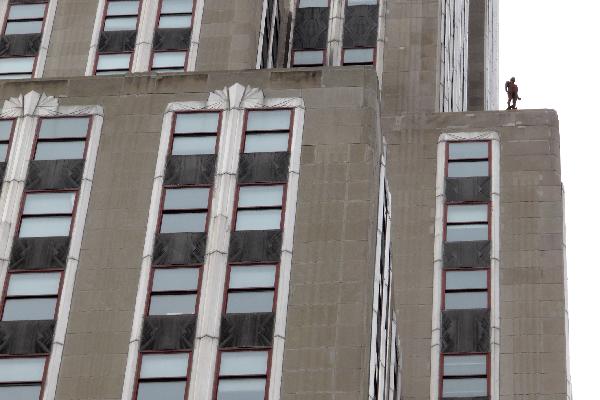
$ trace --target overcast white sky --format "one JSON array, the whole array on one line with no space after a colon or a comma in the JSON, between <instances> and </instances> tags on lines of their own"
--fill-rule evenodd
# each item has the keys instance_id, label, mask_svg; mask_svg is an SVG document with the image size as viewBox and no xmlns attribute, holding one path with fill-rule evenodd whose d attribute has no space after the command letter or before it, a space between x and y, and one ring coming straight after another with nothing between
<instances>
[{"instance_id":1,"label":"overcast white sky","mask_svg":"<svg viewBox=\"0 0 600 400\"><path fill-rule=\"evenodd\" d=\"M571 370L574 400L600 399L598 387L600 372L598 361L600 357L600 261L591 251L600 247L600 213L594 210L595 199L600 198L600 139L599 124L600 108L596 100L600 93L600 84L598 80L600 25L600 2L591 0L500 0L500 83L502 92L504 83L512 76L516 76L522 101L518 107L522 109L548 108L557 110L560 119L562 178L566 193L567 253L568 260ZM506 107L505 95L501 93L500 106Z\"/></svg>"}]
</instances>

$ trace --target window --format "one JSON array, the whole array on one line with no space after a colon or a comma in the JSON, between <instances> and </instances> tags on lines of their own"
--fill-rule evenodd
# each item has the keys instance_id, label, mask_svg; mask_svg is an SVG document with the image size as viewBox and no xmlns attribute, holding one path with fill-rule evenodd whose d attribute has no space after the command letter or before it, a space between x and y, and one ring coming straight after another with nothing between
<instances>
[{"instance_id":1,"label":"window","mask_svg":"<svg viewBox=\"0 0 600 400\"><path fill-rule=\"evenodd\" d=\"M9 281L3 310L2 321L45 320L53 320L54 318L61 278L61 272L51 272L31 273L13 273L9 274Z\"/></svg>"},{"instance_id":2,"label":"window","mask_svg":"<svg viewBox=\"0 0 600 400\"><path fill-rule=\"evenodd\" d=\"M299 43L299 48L295 46L292 55L292 66L321 66L325 64L326 48L326 33L318 44L314 44L309 47ZM301 23L298 20L299 16L308 13L312 13L312 11L303 9L320 8L329 8L329 0L298 0L298 6L297 17L295 30L295 34L300 35L314 33L316 20L314 22L312 17ZM329 16L323 14L318 17L320 22L329 25Z\"/></svg>"},{"instance_id":3,"label":"window","mask_svg":"<svg viewBox=\"0 0 600 400\"><path fill-rule=\"evenodd\" d=\"M284 185L250 185L239 187L236 227L236 231L251 230L274 230L281 229L281 220Z\"/></svg>"},{"instance_id":4,"label":"window","mask_svg":"<svg viewBox=\"0 0 600 400\"><path fill-rule=\"evenodd\" d=\"M72 215L76 197L76 192L35 192L26 194L19 231L19 237L23 238L40 237L54 237L69 236L70 234Z\"/></svg>"},{"instance_id":5,"label":"window","mask_svg":"<svg viewBox=\"0 0 600 400\"><path fill-rule=\"evenodd\" d=\"M46 361L46 357L0 357L0 399L39 399Z\"/></svg>"},{"instance_id":6,"label":"window","mask_svg":"<svg viewBox=\"0 0 600 400\"><path fill-rule=\"evenodd\" d=\"M139 374L139 381L137 391L137 400L160 400L164 399L175 400L184 400L186 391L190 357L190 352L182 352L178 353L161 353L157 354L147 353L143 353L141 357L141 364Z\"/></svg>"},{"instance_id":7,"label":"window","mask_svg":"<svg viewBox=\"0 0 600 400\"><path fill-rule=\"evenodd\" d=\"M230 265L229 286L227 296L226 313L268 313L273 311L275 289L276 265Z\"/></svg>"},{"instance_id":8,"label":"window","mask_svg":"<svg viewBox=\"0 0 600 400\"><path fill-rule=\"evenodd\" d=\"M488 225L488 204L456 204L447 206L447 215L446 238L447 242L489 240Z\"/></svg>"},{"instance_id":9,"label":"window","mask_svg":"<svg viewBox=\"0 0 600 400\"><path fill-rule=\"evenodd\" d=\"M106 15L103 28L103 31L130 31L137 30L138 17L140 5L140 0L108 0L106 7Z\"/></svg>"},{"instance_id":10,"label":"window","mask_svg":"<svg viewBox=\"0 0 600 400\"><path fill-rule=\"evenodd\" d=\"M489 152L490 142L452 142L448 144L448 163L447 176L451 178L456 178L478 176L489 176Z\"/></svg>"},{"instance_id":11,"label":"window","mask_svg":"<svg viewBox=\"0 0 600 400\"><path fill-rule=\"evenodd\" d=\"M329 5L329 0L299 0L298 4L298 8L321 8L328 7Z\"/></svg>"},{"instance_id":12,"label":"window","mask_svg":"<svg viewBox=\"0 0 600 400\"><path fill-rule=\"evenodd\" d=\"M216 154L217 135L219 131L220 123L220 113L216 112L201 112L197 113L179 113L175 115L175 122L171 154L174 155L185 155Z\"/></svg>"},{"instance_id":13,"label":"window","mask_svg":"<svg viewBox=\"0 0 600 400\"><path fill-rule=\"evenodd\" d=\"M290 127L292 120L292 110L268 110L266 111L249 111L247 115L247 121L243 149L243 153L270 152L287 152L289 147Z\"/></svg>"},{"instance_id":14,"label":"window","mask_svg":"<svg viewBox=\"0 0 600 400\"><path fill-rule=\"evenodd\" d=\"M353 48L349 49L343 49L343 65L369 65L374 64L375 60L375 48Z\"/></svg>"},{"instance_id":15,"label":"window","mask_svg":"<svg viewBox=\"0 0 600 400\"><path fill-rule=\"evenodd\" d=\"M193 0L162 0L158 26L159 29L177 28L190 28L192 24Z\"/></svg>"},{"instance_id":16,"label":"window","mask_svg":"<svg viewBox=\"0 0 600 400\"><path fill-rule=\"evenodd\" d=\"M4 33L6 35L33 34L38 34L42 33L43 24L46 11L47 3L40 3L36 4L13 4L9 6L7 21Z\"/></svg>"},{"instance_id":17,"label":"window","mask_svg":"<svg viewBox=\"0 0 600 400\"><path fill-rule=\"evenodd\" d=\"M320 50L295 50L293 56L293 66L320 66L324 65L325 59L325 49Z\"/></svg>"},{"instance_id":18,"label":"window","mask_svg":"<svg viewBox=\"0 0 600 400\"><path fill-rule=\"evenodd\" d=\"M14 120L0 120L0 163L6 162L7 160L10 142L12 135L14 124Z\"/></svg>"},{"instance_id":19,"label":"window","mask_svg":"<svg viewBox=\"0 0 600 400\"><path fill-rule=\"evenodd\" d=\"M205 232L210 190L209 188L197 187L185 187L183 188L166 188L164 192L163 214L161 219L160 232L165 233L192 232Z\"/></svg>"},{"instance_id":20,"label":"window","mask_svg":"<svg viewBox=\"0 0 600 400\"><path fill-rule=\"evenodd\" d=\"M49 118L41 119L37 140L34 160L84 159L85 146L91 120L90 117L78 117L76 118Z\"/></svg>"},{"instance_id":21,"label":"window","mask_svg":"<svg viewBox=\"0 0 600 400\"><path fill-rule=\"evenodd\" d=\"M217 400L236 400L240 399L249 400L264 400L266 391L267 377L267 371L269 351L232 351L230 352L221 352L217 395Z\"/></svg>"},{"instance_id":22,"label":"window","mask_svg":"<svg viewBox=\"0 0 600 400\"><path fill-rule=\"evenodd\" d=\"M28 79L32 77L32 73L35 61L35 57L4 57L0 59L0 79Z\"/></svg>"},{"instance_id":23,"label":"window","mask_svg":"<svg viewBox=\"0 0 600 400\"><path fill-rule=\"evenodd\" d=\"M186 268L154 268L153 273L148 315L167 315L196 314L200 272L198 268L184 267Z\"/></svg>"},{"instance_id":24,"label":"window","mask_svg":"<svg viewBox=\"0 0 600 400\"><path fill-rule=\"evenodd\" d=\"M488 396L488 391L487 369L488 357L485 355L445 355L443 358L443 384L442 395L444 398L449 397L469 397Z\"/></svg>"},{"instance_id":25,"label":"window","mask_svg":"<svg viewBox=\"0 0 600 400\"><path fill-rule=\"evenodd\" d=\"M114 54L99 54L98 57L96 69L96 75L116 75L125 73L129 71L131 62L132 53L118 53Z\"/></svg>"},{"instance_id":26,"label":"window","mask_svg":"<svg viewBox=\"0 0 600 400\"><path fill-rule=\"evenodd\" d=\"M451 309L479 309L488 308L488 270L466 270L456 271L452 270L445 272L445 288L444 307L446 310Z\"/></svg>"},{"instance_id":27,"label":"window","mask_svg":"<svg viewBox=\"0 0 600 400\"><path fill-rule=\"evenodd\" d=\"M152 69L153 71L164 72L173 72L184 71L187 51L163 51L161 52L154 52L153 58Z\"/></svg>"}]
</instances>

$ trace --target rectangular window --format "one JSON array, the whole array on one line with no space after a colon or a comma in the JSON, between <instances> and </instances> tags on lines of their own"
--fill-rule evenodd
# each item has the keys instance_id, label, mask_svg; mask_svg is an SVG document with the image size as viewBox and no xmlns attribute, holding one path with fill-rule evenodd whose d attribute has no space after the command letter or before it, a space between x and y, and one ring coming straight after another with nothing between
<instances>
[{"instance_id":1,"label":"rectangular window","mask_svg":"<svg viewBox=\"0 0 600 400\"><path fill-rule=\"evenodd\" d=\"M14 120L10 119L11 120L0 120L0 163L6 162L8 157L8 153L10 146L10 142L14 126Z\"/></svg>"},{"instance_id":2,"label":"rectangular window","mask_svg":"<svg viewBox=\"0 0 600 400\"><path fill-rule=\"evenodd\" d=\"M173 72L184 71L187 51L161 51L159 52L154 52L153 57L152 67L152 71L163 72Z\"/></svg>"},{"instance_id":3,"label":"rectangular window","mask_svg":"<svg viewBox=\"0 0 600 400\"><path fill-rule=\"evenodd\" d=\"M276 230L281 229L281 219L284 189L285 185L250 185L239 187L236 223L236 231L253 230Z\"/></svg>"},{"instance_id":4,"label":"rectangular window","mask_svg":"<svg viewBox=\"0 0 600 400\"><path fill-rule=\"evenodd\" d=\"M216 154L216 149L217 137L220 127L220 112L198 112L196 113L179 113L175 115L175 120L171 155L185 155Z\"/></svg>"},{"instance_id":5,"label":"rectangular window","mask_svg":"<svg viewBox=\"0 0 600 400\"><path fill-rule=\"evenodd\" d=\"M46 357L0 357L0 399L12 399L16 400L25 399L38 399L40 395L46 361Z\"/></svg>"},{"instance_id":6,"label":"rectangular window","mask_svg":"<svg viewBox=\"0 0 600 400\"><path fill-rule=\"evenodd\" d=\"M114 54L99 54L98 56L96 68L96 75L116 75L125 73L129 71L130 69L131 60L133 53L116 53Z\"/></svg>"},{"instance_id":7,"label":"rectangular window","mask_svg":"<svg viewBox=\"0 0 600 400\"><path fill-rule=\"evenodd\" d=\"M451 178L474 177L489 176L489 156L490 142L450 142L448 145L448 161L447 176Z\"/></svg>"},{"instance_id":8,"label":"rectangular window","mask_svg":"<svg viewBox=\"0 0 600 400\"><path fill-rule=\"evenodd\" d=\"M42 33L44 18L46 11L47 3L40 3L36 4L13 4L9 6L6 26L4 33L6 35L33 34L38 34Z\"/></svg>"},{"instance_id":9,"label":"rectangular window","mask_svg":"<svg viewBox=\"0 0 600 400\"><path fill-rule=\"evenodd\" d=\"M32 77L33 68L35 63L35 57L6 57L0 58L0 79L28 79Z\"/></svg>"},{"instance_id":10,"label":"rectangular window","mask_svg":"<svg viewBox=\"0 0 600 400\"><path fill-rule=\"evenodd\" d=\"M484 204L455 204L447 206L446 225L446 242L489 240L488 223L488 203Z\"/></svg>"},{"instance_id":11,"label":"rectangular window","mask_svg":"<svg viewBox=\"0 0 600 400\"><path fill-rule=\"evenodd\" d=\"M449 397L483 397L488 395L487 365L488 361L488 355L443 355L443 383L442 395L444 398Z\"/></svg>"},{"instance_id":12,"label":"rectangular window","mask_svg":"<svg viewBox=\"0 0 600 400\"><path fill-rule=\"evenodd\" d=\"M206 227L206 220L208 209L210 193L210 189L202 187L184 187L182 188L165 188L164 193L163 206L163 210L160 227L160 233L199 232L204 232Z\"/></svg>"},{"instance_id":13,"label":"rectangular window","mask_svg":"<svg viewBox=\"0 0 600 400\"><path fill-rule=\"evenodd\" d=\"M299 0L298 4L298 8L325 8L329 6L329 0Z\"/></svg>"},{"instance_id":14,"label":"rectangular window","mask_svg":"<svg viewBox=\"0 0 600 400\"><path fill-rule=\"evenodd\" d=\"M230 267L226 311L227 314L238 313L268 313L273 311L275 289L276 265L234 265Z\"/></svg>"},{"instance_id":15,"label":"rectangular window","mask_svg":"<svg viewBox=\"0 0 600 400\"><path fill-rule=\"evenodd\" d=\"M444 309L483 309L489 307L488 300L488 270L469 270L453 271L445 271L445 286Z\"/></svg>"},{"instance_id":16,"label":"rectangular window","mask_svg":"<svg viewBox=\"0 0 600 400\"><path fill-rule=\"evenodd\" d=\"M26 194L20 224L19 237L23 238L40 237L60 237L69 236L70 232L72 217L76 196L76 192L35 192Z\"/></svg>"},{"instance_id":17,"label":"rectangular window","mask_svg":"<svg viewBox=\"0 0 600 400\"><path fill-rule=\"evenodd\" d=\"M137 30L138 17L140 5L139 0L108 0L106 7L106 16L104 22L103 31L132 31Z\"/></svg>"},{"instance_id":18,"label":"rectangular window","mask_svg":"<svg viewBox=\"0 0 600 400\"><path fill-rule=\"evenodd\" d=\"M47 320L53 320L55 317L55 313L62 273L58 272L30 272L25 273L12 273L8 275L8 285L3 310L2 321Z\"/></svg>"},{"instance_id":19,"label":"rectangular window","mask_svg":"<svg viewBox=\"0 0 600 400\"><path fill-rule=\"evenodd\" d=\"M292 120L292 110L257 110L255 111L248 111L247 118L246 129L244 138L243 153L270 152L287 152L289 146L290 132Z\"/></svg>"},{"instance_id":20,"label":"rectangular window","mask_svg":"<svg viewBox=\"0 0 600 400\"><path fill-rule=\"evenodd\" d=\"M191 28L192 23L193 5L193 0L162 0L158 25L158 29Z\"/></svg>"},{"instance_id":21,"label":"rectangular window","mask_svg":"<svg viewBox=\"0 0 600 400\"><path fill-rule=\"evenodd\" d=\"M172 353L142 353L136 400L143 400L166 399L173 400L184 400L186 391L187 381L190 359L190 352Z\"/></svg>"},{"instance_id":22,"label":"rectangular window","mask_svg":"<svg viewBox=\"0 0 600 400\"><path fill-rule=\"evenodd\" d=\"M321 49L317 50L295 50L293 53L293 66L320 66L324 65L325 61L325 49Z\"/></svg>"},{"instance_id":23,"label":"rectangular window","mask_svg":"<svg viewBox=\"0 0 600 400\"><path fill-rule=\"evenodd\" d=\"M154 268L152 280L148 313L150 315L169 315L196 314L200 273L199 267L184 267L182 268Z\"/></svg>"},{"instance_id":24,"label":"rectangular window","mask_svg":"<svg viewBox=\"0 0 600 400\"><path fill-rule=\"evenodd\" d=\"M91 117L76 117L74 118L45 118L40 120L39 130L35 150L34 160L84 159L84 153L89 129L91 122Z\"/></svg>"},{"instance_id":25,"label":"rectangular window","mask_svg":"<svg viewBox=\"0 0 600 400\"><path fill-rule=\"evenodd\" d=\"M343 49L343 65L370 65L374 64L375 60L375 48L352 48L348 49Z\"/></svg>"},{"instance_id":26,"label":"rectangular window","mask_svg":"<svg viewBox=\"0 0 600 400\"><path fill-rule=\"evenodd\" d=\"M269 351L234 351L228 352L222 351L220 354L220 363L217 396L217 400L234 400L238 399L251 400L264 400L266 391L268 362L269 355Z\"/></svg>"}]
</instances>

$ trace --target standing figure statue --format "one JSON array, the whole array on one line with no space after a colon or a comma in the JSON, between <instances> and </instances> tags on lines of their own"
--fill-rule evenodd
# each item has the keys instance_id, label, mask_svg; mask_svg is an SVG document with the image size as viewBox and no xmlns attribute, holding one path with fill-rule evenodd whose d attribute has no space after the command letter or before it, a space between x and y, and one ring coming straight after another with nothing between
<instances>
[{"instance_id":1,"label":"standing figure statue","mask_svg":"<svg viewBox=\"0 0 600 400\"><path fill-rule=\"evenodd\" d=\"M505 91L507 92L508 98L508 106L507 110L516 109L517 109L516 104L517 100L521 100L521 99L518 95L518 87L515 82L516 82L515 78L513 76L510 80L505 83ZM512 104L511 106L511 102L512 100Z\"/></svg>"}]
</instances>

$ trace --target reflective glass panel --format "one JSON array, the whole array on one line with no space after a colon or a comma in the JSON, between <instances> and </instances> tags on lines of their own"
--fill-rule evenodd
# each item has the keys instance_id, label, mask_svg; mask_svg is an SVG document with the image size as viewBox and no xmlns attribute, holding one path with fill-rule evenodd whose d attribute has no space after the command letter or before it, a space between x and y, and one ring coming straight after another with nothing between
<instances>
[{"instance_id":1,"label":"reflective glass panel","mask_svg":"<svg viewBox=\"0 0 600 400\"><path fill-rule=\"evenodd\" d=\"M15 121L11 120L0 120L0 141L7 141L10 139L10 135L12 130L13 122Z\"/></svg>"},{"instance_id":2,"label":"reflective glass panel","mask_svg":"<svg viewBox=\"0 0 600 400\"><path fill-rule=\"evenodd\" d=\"M75 200L75 192L59 192L57 193L32 193L27 195L26 197L23 214L29 215L52 214L68 214L72 213Z\"/></svg>"},{"instance_id":3,"label":"reflective glass panel","mask_svg":"<svg viewBox=\"0 0 600 400\"><path fill-rule=\"evenodd\" d=\"M245 142L244 153L271 152L287 152L288 150L289 133L264 133L260 134L254 133L247 133L245 137Z\"/></svg>"},{"instance_id":4,"label":"reflective glass panel","mask_svg":"<svg viewBox=\"0 0 600 400\"><path fill-rule=\"evenodd\" d=\"M165 14L168 13L192 13L193 0L163 0L161 9L161 13Z\"/></svg>"},{"instance_id":5,"label":"reflective glass panel","mask_svg":"<svg viewBox=\"0 0 600 400\"><path fill-rule=\"evenodd\" d=\"M185 60L187 52L154 52L153 63L152 68L160 68L179 67L183 68L185 64Z\"/></svg>"},{"instance_id":6,"label":"reflective glass panel","mask_svg":"<svg viewBox=\"0 0 600 400\"><path fill-rule=\"evenodd\" d=\"M45 362L45 358L32 358L28 357L26 358L0 358L0 382L32 382L41 381L42 379Z\"/></svg>"},{"instance_id":7,"label":"reflective glass panel","mask_svg":"<svg viewBox=\"0 0 600 400\"><path fill-rule=\"evenodd\" d=\"M191 232L205 232L206 212L199 212L197 213L187 213L163 214L160 233L166 233Z\"/></svg>"},{"instance_id":8,"label":"reflective glass panel","mask_svg":"<svg viewBox=\"0 0 600 400\"><path fill-rule=\"evenodd\" d=\"M167 399L172 400L184 400L186 384L186 381L167 381L163 382L139 382L137 400L163 400Z\"/></svg>"},{"instance_id":9,"label":"reflective glass panel","mask_svg":"<svg viewBox=\"0 0 600 400\"><path fill-rule=\"evenodd\" d=\"M179 134L194 133L215 133L218 131L219 113L182 113L176 115L175 133Z\"/></svg>"},{"instance_id":10,"label":"reflective glass panel","mask_svg":"<svg viewBox=\"0 0 600 400\"><path fill-rule=\"evenodd\" d=\"M324 59L324 50L306 50L302 51L294 51L293 65L298 66L309 65L307 66L314 65L323 65Z\"/></svg>"},{"instance_id":11,"label":"reflective glass panel","mask_svg":"<svg viewBox=\"0 0 600 400\"><path fill-rule=\"evenodd\" d=\"M462 356L444 356L444 376L462 376L483 375L487 375L486 362L487 357L484 355L466 355Z\"/></svg>"},{"instance_id":12,"label":"reflective glass panel","mask_svg":"<svg viewBox=\"0 0 600 400\"><path fill-rule=\"evenodd\" d=\"M49 142L38 142L36 147L35 160L52 160L75 159L84 159L85 143L84 139L79 141Z\"/></svg>"},{"instance_id":13,"label":"reflective glass panel","mask_svg":"<svg viewBox=\"0 0 600 400\"><path fill-rule=\"evenodd\" d=\"M29 19L43 18L45 13L46 4L22 4L18 5L11 5L9 13L8 20Z\"/></svg>"},{"instance_id":14,"label":"reflective glass panel","mask_svg":"<svg viewBox=\"0 0 600 400\"><path fill-rule=\"evenodd\" d=\"M274 110L272 111L250 111L249 110L246 131L261 131L284 130L289 130L291 121L291 110Z\"/></svg>"},{"instance_id":15,"label":"reflective glass panel","mask_svg":"<svg viewBox=\"0 0 600 400\"><path fill-rule=\"evenodd\" d=\"M263 313L272 311L274 291L270 290L271 291L259 291L237 292L232 292L228 293L227 306L227 313Z\"/></svg>"},{"instance_id":16,"label":"reflective glass panel","mask_svg":"<svg viewBox=\"0 0 600 400\"><path fill-rule=\"evenodd\" d=\"M137 26L137 17L109 17L111 18L106 18L104 26L104 31L131 31L136 30Z\"/></svg>"},{"instance_id":17,"label":"reflective glass panel","mask_svg":"<svg viewBox=\"0 0 600 400\"><path fill-rule=\"evenodd\" d=\"M5 34L7 35L20 34L24 34L41 33L42 29L43 21L24 21L20 22L8 22L6 26Z\"/></svg>"},{"instance_id":18,"label":"reflective glass panel","mask_svg":"<svg viewBox=\"0 0 600 400\"><path fill-rule=\"evenodd\" d=\"M15 273L11 274L7 292L7 296L49 295L56 295L58 292L61 275L59 272L52 272L48 273Z\"/></svg>"},{"instance_id":19,"label":"reflective glass panel","mask_svg":"<svg viewBox=\"0 0 600 400\"><path fill-rule=\"evenodd\" d=\"M276 230L280 229L281 209L270 209L268 210L239 210L237 214L236 227L236 231L253 230Z\"/></svg>"},{"instance_id":20,"label":"reflective glass panel","mask_svg":"<svg viewBox=\"0 0 600 400\"><path fill-rule=\"evenodd\" d=\"M192 136L188 137L182 136L176 136L173 141L172 151L171 155L188 155L211 154L215 154L216 136Z\"/></svg>"},{"instance_id":21,"label":"reflective glass panel","mask_svg":"<svg viewBox=\"0 0 600 400\"><path fill-rule=\"evenodd\" d=\"M7 152L8 148L8 144L3 143L1 144L0 145L0 162L5 162L6 160Z\"/></svg>"},{"instance_id":22,"label":"reflective glass panel","mask_svg":"<svg viewBox=\"0 0 600 400\"><path fill-rule=\"evenodd\" d=\"M144 379L151 378L165 378L186 377L187 373L189 356L188 353L173 353L171 354L143 354L140 372L140 378Z\"/></svg>"},{"instance_id":23,"label":"reflective glass panel","mask_svg":"<svg viewBox=\"0 0 600 400\"><path fill-rule=\"evenodd\" d=\"M470 159L488 159L488 148L489 150L488 142L460 142L458 143L449 143L449 160Z\"/></svg>"},{"instance_id":24,"label":"reflective glass panel","mask_svg":"<svg viewBox=\"0 0 600 400\"><path fill-rule=\"evenodd\" d=\"M232 376L255 375L265 375L267 371L267 366L268 352L264 351L241 351L237 352L221 352L220 376Z\"/></svg>"},{"instance_id":25,"label":"reflective glass panel","mask_svg":"<svg viewBox=\"0 0 600 400\"><path fill-rule=\"evenodd\" d=\"M348 0L347 2L348 6L365 5L376 5L378 4L378 0Z\"/></svg>"},{"instance_id":26,"label":"reflective glass panel","mask_svg":"<svg viewBox=\"0 0 600 400\"><path fill-rule=\"evenodd\" d=\"M461 177L484 176L489 176L489 168L488 161L473 161L469 162L448 162L448 177Z\"/></svg>"},{"instance_id":27,"label":"reflective glass panel","mask_svg":"<svg viewBox=\"0 0 600 400\"><path fill-rule=\"evenodd\" d=\"M8 80L25 79L31 79L33 75L29 74L19 74L5 75L1 75L0 73L0 79Z\"/></svg>"},{"instance_id":28,"label":"reflective glass panel","mask_svg":"<svg viewBox=\"0 0 600 400\"><path fill-rule=\"evenodd\" d=\"M107 9L107 16L128 15L137 15L139 8L139 1L109 1Z\"/></svg>"},{"instance_id":29,"label":"reflective glass panel","mask_svg":"<svg viewBox=\"0 0 600 400\"><path fill-rule=\"evenodd\" d=\"M159 20L159 29L180 28L189 28L191 25L192 15L162 15Z\"/></svg>"},{"instance_id":30,"label":"reflective glass panel","mask_svg":"<svg viewBox=\"0 0 600 400\"><path fill-rule=\"evenodd\" d=\"M152 295L150 304L149 315L170 315L191 314L195 314L196 298L196 294L190 294L188 295Z\"/></svg>"},{"instance_id":31,"label":"reflective glass panel","mask_svg":"<svg viewBox=\"0 0 600 400\"><path fill-rule=\"evenodd\" d=\"M254 265L250 266L232 266L229 281L229 288L233 289L246 288L261 288L265 287L267 288L274 287L276 271L274 265Z\"/></svg>"},{"instance_id":32,"label":"reflective glass panel","mask_svg":"<svg viewBox=\"0 0 600 400\"><path fill-rule=\"evenodd\" d=\"M360 64L373 63L374 59L374 49L369 49L358 48L354 49L344 49L344 64Z\"/></svg>"},{"instance_id":33,"label":"reflective glass panel","mask_svg":"<svg viewBox=\"0 0 600 400\"><path fill-rule=\"evenodd\" d=\"M41 385L28 385L26 386L0 386L0 399L13 400L38 400L40 396Z\"/></svg>"},{"instance_id":34,"label":"reflective glass panel","mask_svg":"<svg viewBox=\"0 0 600 400\"><path fill-rule=\"evenodd\" d=\"M209 188L182 188L180 189L166 189L164 204L164 209L167 210L200 209L204 209L208 208Z\"/></svg>"},{"instance_id":35,"label":"reflective glass panel","mask_svg":"<svg viewBox=\"0 0 600 400\"><path fill-rule=\"evenodd\" d=\"M451 225L447 226L446 239L447 242L467 241L473 241L488 240L488 224L473 224L471 225Z\"/></svg>"},{"instance_id":36,"label":"reflective glass panel","mask_svg":"<svg viewBox=\"0 0 600 400\"><path fill-rule=\"evenodd\" d=\"M265 395L266 379L248 378L250 379L221 379L219 382L217 400L264 400Z\"/></svg>"},{"instance_id":37,"label":"reflective glass panel","mask_svg":"<svg viewBox=\"0 0 600 400\"><path fill-rule=\"evenodd\" d=\"M67 217L28 217L22 219L20 230L19 237L42 237L69 236L71 221L71 216Z\"/></svg>"},{"instance_id":38,"label":"reflective glass panel","mask_svg":"<svg viewBox=\"0 0 600 400\"><path fill-rule=\"evenodd\" d=\"M478 270L476 271L450 271L446 272L446 289L449 290L474 289L487 289L487 271Z\"/></svg>"},{"instance_id":39,"label":"reflective glass panel","mask_svg":"<svg viewBox=\"0 0 600 400\"><path fill-rule=\"evenodd\" d=\"M131 53L124 53L122 54L101 54L98 56L97 71L110 70L121 70L128 71L130 66Z\"/></svg>"},{"instance_id":40,"label":"reflective glass panel","mask_svg":"<svg viewBox=\"0 0 600 400\"><path fill-rule=\"evenodd\" d=\"M166 291L174 291L197 290L199 275L199 268L158 268L154 270L152 290L153 292Z\"/></svg>"},{"instance_id":41,"label":"reflective glass panel","mask_svg":"<svg viewBox=\"0 0 600 400\"><path fill-rule=\"evenodd\" d=\"M33 69L33 66L35 58L33 57L13 57L11 58L0 58L0 74L17 73L31 73ZM28 77L24 75L20 77ZM3 79L7 79L4 76Z\"/></svg>"},{"instance_id":42,"label":"reflective glass panel","mask_svg":"<svg viewBox=\"0 0 600 400\"><path fill-rule=\"evenodd\" d=\"M245 207L257 207L282 206L283 189L283 185L272 185L270 186L241 186L239 192L238 207L242 208Z\"/></svg>"},{"instance_id":43,"label":"reflective glass panel","mask_svg":"<svg viewBox=\"0 0 600 400\"><path fill-rule=\"evenodd\" d=\"M450 223L479 222L486 222L488 215L488 204L475 204L473 205L449 205L447 208L447 222Z\"/></svg>"},{"instance_id":44,"label":"reflective glass panel","mask_svg":"<svg viewBox=\"0 0 600 400\"><path fill-rule=\"evenodd\" d=\"M298 7L300 8L319 7L328 7L328 0L300 0L299 3Z\"/></svg>"},{"instance_id":45,"label":"reflective glass panel","mask_svg":"<svg viewBox=\"0 0 600 400\"><path fill-rule=\"evenodd\" d=\"M488 308L488 292L452 292L445 294L445 309L479 309Z\"/></svg>"},{"instance_id":46,"label":"reflective glass panel","mask_svg":"<svg viewBox=\"0 0 600 400\"><path fill-rule=\"evenodd\" d=\"M39 137L42 138L85 138L87 135L90 118L88 117L79 117L75 118L51 118L43 119L40 126Z\"/></svg>"},{"instance_id":47,"label":"reflective glass panel","mask_svg":"<svg viewBox=\"0 0 600 400\"><path fill-rule=\"evenodd\" d=\"M55 311L56 302L56 298L29 298L27 299L7 299L4 306L4 310L2 320L7 321L42 320L53 320Z\"/></svg>"},{"instance_id":48,"label":"reflective glass panel","mask_svg":"<svg viewBox=\"0 0 600 400\"><path fill-rule=\"evenodd\" d=\"M443 397L482 397L487 396L487 378L464 378L462 379L443 379Z\"/></svg>"}]
</instances>

